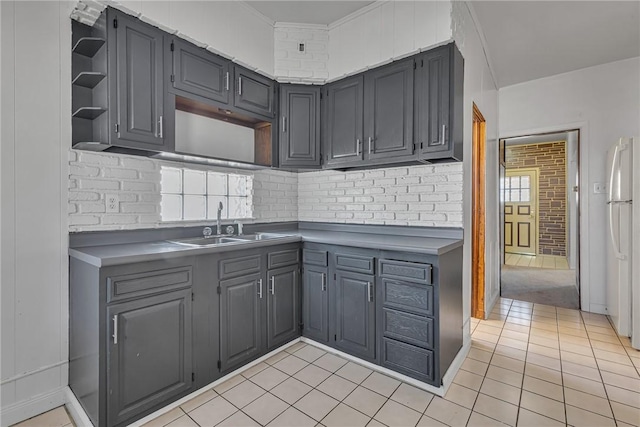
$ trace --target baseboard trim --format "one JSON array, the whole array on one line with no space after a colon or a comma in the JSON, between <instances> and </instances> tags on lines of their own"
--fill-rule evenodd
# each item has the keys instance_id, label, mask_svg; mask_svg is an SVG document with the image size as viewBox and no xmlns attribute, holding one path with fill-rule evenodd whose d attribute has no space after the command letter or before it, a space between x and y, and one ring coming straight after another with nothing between
<instances>
[{"instance_id":1,"label":"baseboard trim","mask_svg":"<svg viewBox=\"0 0 640 427\"><path fill-rule=\"evenodd\" d=\"M75 395L68 385L65 389L66 404L65 405L69 414L73 420L76 426L91 427L93 426L93 424Z\"/></svg>"},{"instance_id":2,"label":"baseboard trim","mask_svg":"<svg viewBox=\"0 0 640 427\"><path fill-rule=\"evenodd\" d=\"M66 395L65 390L69 387L63 386L54 389L46 393L35 396L32 398L15 403L4 408L0 411L1 426L6 427L23 421L48 411L65 404L66 400Z\"/></svg>"},{"instance_id":3,"label":"baseboard trim","mask_svg":"<svg viewBox=\"0 0 640 427\"><path fill-rule=\"evenodd\" d=\"M152 420L178 407L184 403L200 395L233 377L266 360L276 354L295 344L301 340L301 338L297 338L281 346L261 357L235 370L213 382L208 384L188 395L182 398L131 424L127 427L139 427Z\"/></svg>"}]
</instances>

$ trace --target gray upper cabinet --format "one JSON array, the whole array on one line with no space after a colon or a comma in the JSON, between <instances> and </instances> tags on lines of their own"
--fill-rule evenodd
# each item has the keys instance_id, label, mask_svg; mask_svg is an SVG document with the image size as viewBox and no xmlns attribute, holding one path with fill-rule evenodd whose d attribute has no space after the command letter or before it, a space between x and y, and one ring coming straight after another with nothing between
<instances>
[{"instance_id":1,"label":"gray upper cabinet","mask_svg":"<svg viewBox=\"0 0 640 427\"><path fill-rule=\"evenodd\" d=\"M173 86L177 93L183 92L225 104L229 104L229 95L231 87L230 62L214 54L176 37L171 40L169 48L172 52L172 74L171 78Z\"/></svg>"},{"instance_id":2,"label":"gray upper cabinet","mask_svg":"<svg viewBox=\"0 0 640 427\"><path fill-rule=\"evenodd\" d=\"M414 154L413 134L414 68L414 58L402 61L369 71L365 75L364 105L365 141L365 158L370 160L389 159L397 157L409 157Z\"/></svg>"},{"instance_id":3,"label":"gray upper cabinet","mask_svg":"<svg viewBox=\"0 0 640 427\"><path fill-rule=\"evenodd\" d=\"M155 151L173 151L173 136L166 131L164 112L165 108L164 66L163 45L164 33L157 28L122 13L114 13L109 27L116 36L109 39L109 75L113 82L110 86L110 100L112 139L112 144Z\"/></svg>"},{"instance_id":4,"label":"gray upper cabinet","mask_svg":"<svg viewBox=\"0 0 640 427\"><path fill-rule=\"evenodd\" d=\"M236 278L220 281L220 339L221 371L226 371L230 368L236 367L257 356L262 349L262 300L266 295L261 273L256 273Z\"/></svg>"},{"instance_id":5,"label":"gray upper cabinet","mask_svg":"<svg viewBox=\"0 0 640 427\"><path fill-rule=\"evenodd\" d=\"M299 315L299 267L297 263L293 265L267 271L268 281L267 312L268 319L267 324L268 333L267 336L267 345L268 349L272 349L293 339L298 335L300 318Z\"/></svg>"},{"instance_id":6,"label":"gray upper cabinet","mask_svg":"<svg viewBox=\"0 0 640 427\"><path fill-rule=\"evenodd\" d=\"M363 160L363 106L364 102L363 95L364 80L362 74L327 85L324 90L324 99L323 122L324 128L323 139L326 156L326 166L335 168L361 165Z\"/></svg>"},{"instance_id":7,"label":"gray upper cabinet","mask_svg":"<svg viewBox=\"0 0 640 427\"><path fill-rule=\"evenodd\" d=\"M275 117L275 88L276 84L273 80L234 64L234 106L243 110L271 119Z\"/></svg>"},{"instance_id":8,"label":"gray upper cabinet","mask_svg":"<svg viewBox=\"0 0 640 427\"><path fill-rule=\"evenodd\" d=\"M109 325L108 360L108 412L107 417L109 425L117 425L190 389L192 382L191 307L191 289L182 290L112 305L107 308L107 321Z\"/></svg>"},{"instance_id":9,"label":"gray upper cabinet","mask_svg":"<svg viewBox=\"0 0 640 427\"><path fill-rule=\"evenodd\" d=\"M335 299L336 303L335 346L353 355L369 360L375 360L375 314L374 287L375 281L374 276L364 274L337 270L336 275L336 290Z\"/></svg>"},{"instance_id":10,"label":"gray upper cabinet","mask_svg":"<svg viewBox=\"0 0 640 427\"><path fill-rule=\"evenodd\" d=\"M302 289L303 297L302 309L303 317L303 335L323 343L327 343L329 339L328 302L328 274L327 267L305 264L303 268L303 285Z\"/></svg>"},{"instance_id":11,"label":"gray upper cabinet","mask_svg":"<svg viewBox=\"0 0 640 427\"><path fill-rule=\"evenodd\" d=\"M416 141L420 146L420 157L426 160L462 160L462 150L463 60L461 55L453 43L426 52L416 59L417 66L415 80L416 84L415 133Z\"/></svg>"},{"instance_id":12,"label":"gray upper cabinet","mask_svg":"<svg viewBox=\"0 0 640 427\"><path fill-rule=\"evenodd\" d=\"M280 114L281 118L279 139L280 143L280 165L285 167L318 168L321 164L320 139L320 88L315 86L282 84L280 88Z\"/></svg>"}]
</instances>

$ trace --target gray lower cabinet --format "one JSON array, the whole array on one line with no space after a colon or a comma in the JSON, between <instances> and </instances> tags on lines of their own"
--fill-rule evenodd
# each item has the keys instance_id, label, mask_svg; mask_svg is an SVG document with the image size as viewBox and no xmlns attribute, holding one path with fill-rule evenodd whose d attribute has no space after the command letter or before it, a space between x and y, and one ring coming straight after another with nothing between
<instances>
[{"instance_id":1,"label":"gray lower cabinet","mask_svg":"<svg viewBox=\"0 0 640 427\"><path fill-rule=\"evenodd\" d=\"M231 279L219 281L220 297L220 351L221 371L226 371L231 368L239 366L256 357L262 350L263 343L262 332L262 300L264 296L264 285L262 276L259 272Z\"/></svg>"},{"instance_id":2,"label":"gray lower cabinet","mask_svg":"<svg viewBox=\"0 0 640 427\"><path fill-rule=\"evenodd\" d=\"M375 323L374 276L364 274L338 270L336 274L335 287L336 321L335 330L335 346L351 354L369 360L375 359Z\"/></svg>"},{"instance_id":3,"label":"gray lower cabinet","mask_svg":"<svg viewBox=\"0 0 640 427\"><path fill-rule=\"evenodd\" d=\"M191 289L182 290L107 306L107 317L111 327L108 349L108 425L117 425L125 422L134 416L154 407L160 402L166 402L191 388L192 380L191 305Z\"/></svg>"},{"instance_id":4,"label":"gray lower cabinet","mask_svg":"<svg viewBox=\"0 0 640 427\"><path fill-rule=\"evenodd\" d=\"M326 344L329 340L329 311L328 306L329 302L328 291L328 267L318 266L310 264L303 264L303 271L302 289L303 299L302 307L303 319L303 334L307 337Z\"/></svg>"},{"instance_id":5,"label":"gray lower cabinet","mask_svg":"<svg viewBox=\"0 0 640 427\"><path fill-rule=\"evenodd\" d=\"M300 302L299 299L299 288L300 284L299 275L299 266L297 263L289 266L267 271L268 281L267 310L267 349L270 350L293 339L298 335L300 318L299 313Z\"/></svg>"},{"instance_id":6,"label":"gray lower cabinet","mask_svg":"<svg viewBox=\"0 0 640 427\"><path fill-rule=\"evenodd\" d=\"M233 105L238 108L264 117L270 119L275 118L275 106L276 82L264 76L246 69L237 65L233 65L234 83L234 92Z\"/></svg>"},{"instance_id":7,"label":"gray lower cabinet","mask_svg":"<svg viewBox=\"0 0 640 427\"><path fill-rule=\"evenodd\" d=\"M308 168L317 168L321 166L320 133L320 88L316 86L280 84L280 114L281 118L279 139L280 159L280 167Z\"/></svg>"}]
</instances>

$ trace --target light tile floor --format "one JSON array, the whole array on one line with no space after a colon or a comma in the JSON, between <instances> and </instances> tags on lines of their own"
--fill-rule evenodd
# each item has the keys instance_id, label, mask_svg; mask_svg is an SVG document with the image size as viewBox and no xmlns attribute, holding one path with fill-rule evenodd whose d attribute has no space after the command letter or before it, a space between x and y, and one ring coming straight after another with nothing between
<instances>
[{"instance_id":1,"label":"light tile floor","mask_svg":"<svg viewBox=\"0 0 640 427\"><path fill-rule=\"evenodd\" d=\"M497 425L526 426L619 426L640 425L640 352L631 348L628 340L617 336L605 316L501 298L487 320L472 319L472 347L446 396L441 398L301 342L148 423L145 427L164 426L176 427L221 426L442 426L493 426ZM38 419L61 409L60 408L22 423L20 427L54 425Z\"/></svg>"},{"instance_id":2,"label":"light tile floor","mask_svg":"<svg viewBox=\"0 0 640 427\"><path fill-rule=\"evenodd\" d=\"M549 255L527 255L508 253L505 256L505 265L528 267L532 267L550 269L559 269L566 270L570 268L566 257Z\"/></svg>"}]
</instances>

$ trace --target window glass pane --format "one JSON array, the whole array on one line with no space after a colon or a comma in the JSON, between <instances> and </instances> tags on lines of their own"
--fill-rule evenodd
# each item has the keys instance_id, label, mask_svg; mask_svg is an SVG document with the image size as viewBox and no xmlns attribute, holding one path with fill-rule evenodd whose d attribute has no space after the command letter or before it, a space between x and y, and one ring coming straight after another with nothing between
<instances>
[{"instance_id":1,"label":"window glass pane","mask_svg":"<svg viewBox=\"0 0 640 427\"><path fill-rule=\"evenodd\" d=\"M528 176L522 176L521 179L521 188L526 188L526 189L530 188L530 177Z\"/></svg>"},{"instance_id":2,"label":"window glass pane","mask_svg":"<svg viewBox=\"0 0 640 427\"><path fill-rule=\"evenodd\" d=\"M206 172L202 171L190 170L184 170L184 194L197 195L206 195Z\"/></svg>"},{"instance_id":3,"label":"window glass pane","mask_svg":"<svg viewBox=\"0 0 640 427\"><path fill-rule=\"evenodd\" d=\"M179 169L162 167L161 172L161 193L169 193L178 194L182 193L182 170Z\"/></svg>"},{"instance_id":4,"label":"window glass pane","mask_svg":"<svg viewBox=\"0 0 640 427\"><path fill-rule=\"evenodd\" d=\"M184 198L184 220L198 220L206 218L206 200L205 196L185 195Z\"/></svg>"},{"instance_id":5,"label":"window glass pane","mask_svg":"<svg viewBox=\"0 0 640 427\"><path fill-rule=\"evenodd\" d=\"M521 192L521 202L530 202L530 190L528 189L522 189Z\"/></svg>"},{"instance_id":6,"label":"window glass pane","mask_svg":"<svg viewBox=\"0 0 640 427\"><path fill-rule=\"evenodd\" d=\"M505 202L509 202L511 201L510 196L510 191L505 191L504 194Z\"/></svg>"},{"instance_id":7,"label":"window glass pane","mask_svg":"<svg viewBox=\"0 0 640 427\"><path fill-rule=\"evenodd\" d=\"M510 188L519 188L519 176L512 176L511 179Z\"/></svg>"},{"instance_id":8,"label":"window glass pane","mask_svg":"<svg viewBox=\"0 0 640 427\"><path fill-rule=\"evenodd\" d=\"M207 205L208 219L217 219L217 212L220 201L223 205L221 216L224 219L228 218L227 211L228 213L228 204L226 196L207 196Z\"/></svg>"},{"instance_id":9,"label":"window glass pane","mask_svg":"<svg viewBox=\"0 0 640 427\"><path fill-rule=\"evenodd\" d=\"M247 198L245 197L237 197L229 196L229 218L245 218L247 215L247 202L246 204Z\"/></svg>"},{"instance_id":10,"label":"window glass pane","mask_svg":"<svg viewBox=\"0 0 640 427\"><path fill-rule=\"evenodd\" d=\"M513 202L519 202L520 200L519 194L519 190L510 190L510 201Z\"/></svg>"},{"instance_id":11,"label":"window glass pane","mask_svg":"<svg viewBox=\"0 0 640 427\"><path fill-rule=\"evenodd\" d=\"M163 221L177 221L182 220L182 195L173 195L163 194L161 198L161 216Z\"/></svg>"},{"instance_id":12,"label":"window glass pane","mask_svg":"<svg viewBox=\"0 0 640 427\"><path fill-rule=\"evenodd\" d=\"M212 195L219 195L223 196L227 194L227 175L221 173L209 172L207 175L208 183L207 194Z\"/></svg>"},{"instance_id":13,"label":"window glass pane","mask_svg":"<svg viewBox=\"0 0 640 427\"><path fill-rule=\"evenodd\" d=\"M247 190L247 181L246 176L240 175L229 174L229 196L245 196L247 193L246 188Z\"/></svg>"}]
</instances>

